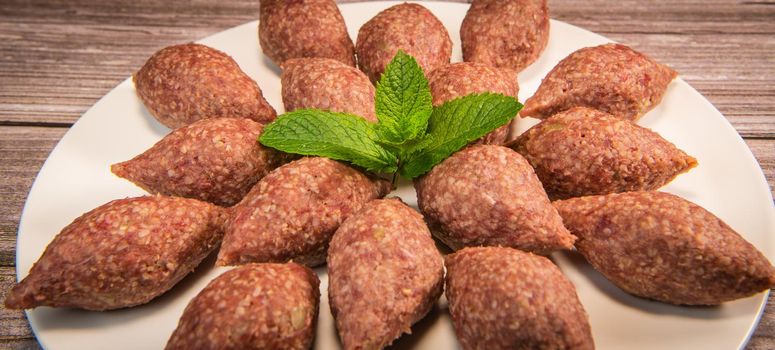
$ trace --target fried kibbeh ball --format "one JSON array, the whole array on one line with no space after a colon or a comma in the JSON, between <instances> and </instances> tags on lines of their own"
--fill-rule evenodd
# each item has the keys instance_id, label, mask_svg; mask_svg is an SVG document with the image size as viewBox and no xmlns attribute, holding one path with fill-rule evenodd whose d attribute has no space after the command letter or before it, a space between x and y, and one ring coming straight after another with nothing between
<instances>
[{"instance_id":1,"label":"fried kibbeh ball","mask_svg":"<svg viewBox=\"0 0 775 350\"><path fill-rule=\"evenodd\" d=\"M311 348L314 338L320 298L318 277L312 270L294 263L281 264L248 264L228 271L211 281L187 306L165 348L169 350L208 349L274 349L305 350Z\"/></svg>"},{"instance_id":2,"label":"fried kibbeh ball","mask_svg":"<svg viewBox=\"0 0 775 350\"><path fill-rule=\"evenodd\" d=\"M403 3L391 7L381 12L364 24L359 31L356 44L356 51L359 68L375 83L379 80L386 67L400 49L414 57L426 73L451 62L452 42L444 25L426 8L417 4Z\"/></svg>"},{"instance_id":3,"label":"fried kibbeh ball","mask_svg":"<svg viewBox=\"0 0 775 350\"><path fill-rule=\"evenodd\" d=\"M344 349L380 349L389 345L404 333L411 333L410 327L425 316L442 293L444 272L442 258L421 215L397 198L370 201L357 213L346 220L335 233L328 252L329 292L330 305Z\"/></svg>"},{"instance_id":4,"label":"fried kibbeh ball","mask_svg":"<svg viewBox=\"0 0 775 350\"><path fill-rule=\"evenodd\" d=\"M476 62L495 67L512 69L518 72L524 69L536 60L547 46L550 26L549 13L546 0L474 0L471 5L461 25L460 32L464 62Z\"/></svg>"},{"instance_id":5,"label":"fried kibbeh ball","mask_svg":"<svg viewBox=\"0 0 775 350\"><path fill-rule=\"evenodd\" d=\"M482 349L494 350L501 349L565 349L587 350L595 349L587 315L576 294L575 287L550 260L544 257L505 247L468 247L446 257L446 295L456 335L465 350Z\"/></svg>"},{"instance_id":6,"label":"fried kibbeh ball","mask_svg":"<svg viewBox=\"0 0 775 350\"><path fill-rule=\"evenodd\" d=\"M579 239L576 243L577 250L600 272L610 281L630 294L671 304L686 305L715 305L752 295L775 286L775 269L759 251L719 218L696 204L671 194L659 192L628 192L626 193L583 197L554 202L565 224Z\"/></svg>"},{"instance_id":7,"label":"fried kibbeh ball","mask_svg":"<svg viewBox=\"0 0 775 350\"><path fill-rule=\"evenodd\" d=\"M334 0L260 0L259 40L263 53L279 66L288 59L310 57L330 58L351 66L355 67L354 45L348 34L344 20Z\"/></svg>"},{"instance_id":8,"label":"fried kibbeh ball","mask_svg":"<svg viewBox=\"0 0 775 350\"><path fill-rule=\"evenodd\" d=\"M217 265L239 265L252 262L283 262L292 261L314 267L325 262L327 249L332 236L342 222L357 211L370 200L383 197L392 189L388 181L369 176L340 162L320 157L306 157L286 164L271 172L257 183L239 204L231 208L223 242L218 256Z\"/></svg>"},{"instance_id":9,"label":"fried kibbeh ball","mask_svg":"<svg viewBox=\"0 0 775 350\"><path fill-rule=\"evenodd\" d=\"M521 135L509 146L521 154L530 162L549 196L552 200L582 196L642 190L654 190L668 183L681 174L697 166L697 161L655 132L637 125L631 121L596 110L584 107L575 107L546 119Z\"/></svg>"},{"instance_id":10,"label":"fried kibbeh ball","mask_svg":"<svg viewBox=\"0 0 775 350\"><path fill-rule=\"evenodd\" d=\"M221 241L225 216L222 208L198 200L163 196L145 196L111 201L84 214L63 229L46 248L27 276L15 286L5 299L5 307L11 309L28 309L41 306L66 307L100 311L130 307L147 303L170 289L197 266Z\"/></svg>"},{"instance_id":11,"label":"fried kibbeh ball","mask_svg":"<svg viewBox=\"0 0 775 350\"><path fill-rule=\"evenodd\" d=\"M125 178L151 193L193 198L213 203L220 206L230 206L239 202L260 179L272 170L291 159L289 155L261 145L257 140L263 129L263 124L245 118L208 118L174 130L146 151L130 160L112 165L110 170L118 176Z\"/></svg>"},{"instance_id":12,"label":"fried kibbeh ball","mask_svg":"<svg viewBox=\"0 0 775 350\"><path fill-rule=\"evenodd\" d=\"M366 75L359 70L335 60L323 58L299 58L284 61L281 78L283 103L286 111L292 111L298 109L319 109L336 112L358 115L371 122L377 122L375 107L375 89Z\"/></svg>"},{"instance_id":13,"label":"fried kibbeh ball","mask_svg":"<svg viewBox=\"0 0 775 350\"><path fill-rule=\"evenodd\" d=\"M452 249L457 250L470 246L505 246L547 255L555 250L570 249L575 239L563 225L560 217L549 201L538 178L526 160L516 152L506 147L491 145L474 145L457 152L436 166L428 173L415 181L419 208L428 222L434 235Z\"/></svg>"},{"instance_id":14,"label":"fried kibbeh ball","mask_svg":"<svg viewBox=\"0 0 775 350\"><path fill-rule=\"evenodd\" d=\"M606 44L598 46L580 49L565 58L547 74L534 95L526 100L524 107L519 114L523 117L530 117L544 119L573 107L584 106L600 110L622 118L635 121L660 103L670 83L678 75L674 70L622 44Z\"/></svg>"},{"instance_id":15,"label":"fried kibbeh ball","mask_svg":"<svg viewBox=\"0 0 775 350\"><path fill-rule=\"evenodd\" d=\"M136 92L150 113L162 124L172 129L190 124L201 119L226 117L247 118L263 123L268 123L275 119L276 113L273 107L269 105L255 81L245 74L231 57L221 51L199 44L191 43L167 47L155 53L133 76Z\"/></svg>"},{"instance_id":16,"label":"fried kibbeh ball","mask_svg":"<svg viewBox=\"0 0 775 350\"><path fill-rule=\"evenodd\" d=\"M517 98L519 89L515 71L497 68L478 63L464 62L459 62L440 67L432 71L428 76L429 85L431 90L433 106L438 106L444 103L467 95L488 92L501 94ZM507 140L510 130L510 124L506 124L486 135L476 142L486 144L504 144Z\"/></svg>"}]
</instances>

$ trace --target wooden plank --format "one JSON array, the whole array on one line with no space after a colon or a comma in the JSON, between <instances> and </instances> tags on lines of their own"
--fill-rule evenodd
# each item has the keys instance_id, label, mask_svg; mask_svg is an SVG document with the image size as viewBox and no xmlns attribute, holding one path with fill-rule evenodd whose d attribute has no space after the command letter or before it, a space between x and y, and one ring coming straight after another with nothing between
<instances>
[{"instance_id":1,"label":"wooden plank","mask_svg":"<svg viewBox=\"0 0 775 350\"><path fill-rule=\"evenodd\" d=\"M746 139L745 141L758 161L761 168L770 187L771 194L775 197L775 140L771 139Z\"/></svg>"},{"instance_id":2,"label":"wooden plank","mask_svg":"<svg viewBox=\"0 0 775 350\"><path fill-rule=\"evenodd\" d=\"M0 349L28 350L35 350L42 349L36 339L32 338L16 339L0 339Z\"/></svg>"},{"instance_id":3,"label":"wooden plank","mask_svg":"<svg viewBox=\"0 0 775 350\"><path fill-rule=\"evenodd\" d=\"M0 340L16 340L33 339L33 335L23 311L17 310L10 310L3 307L0 310L0 328L3 330L0 336ZM12 267L6 267L0 267L0 300L4 300L9 291L16 281L15 269Z\"/></svg>"},{"instance_id":4,"label":"wooden plank","mask_svg":"<svg viewBox=\"0 0 775 350\"><path fill-rule=\"evenodd\" d=\"M4 208L0 213L0 266L15 266L15 245L20 215L29 190L37 173L50 152L67 130L63 128L37 127L14 127L0 126L0 180L0 208Z\"/></svg>"},{"instance_id":5,"label":"wooden plank","mask_svg":"<svg viewBox=\"0 0 775 350\"><path fill-rule=\"evenodd\" d=\"M215 5L205 2L160 4L150 1L113 0L101 2L85 1L29 1L0 2L0 53L5 59L0 62L0 123L41 122L72 123L98 99L138 68L150 54L164 46L196 39L257 18L257 1L230 1ZM772 126L775 109L775 67L770 58L775 50L775 6L754 2L714 1L710 4L689 1L663 2L624 1L614 5L602 0L583 2L565 0L551 2L552 16L629 44L672 66L726 115L744 137L775 137Z\"/></svg>"}]
</instances>

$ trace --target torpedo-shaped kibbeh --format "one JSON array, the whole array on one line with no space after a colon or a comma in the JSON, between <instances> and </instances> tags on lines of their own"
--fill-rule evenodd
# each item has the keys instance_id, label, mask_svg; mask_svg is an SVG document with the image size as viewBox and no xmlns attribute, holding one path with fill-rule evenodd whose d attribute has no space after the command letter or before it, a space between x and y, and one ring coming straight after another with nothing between
<instances>
[{"instance_id":1,"label":"torpedo-shaped kibbeh","mask_svg":"<svg viewBox=\"0 0 775 350\"><path fill-rule=\"evenodd\" d=\"M250 119L263 123L271 122L277 116L274 108L265 100L259 87L250 77L245 74L231 57L221 51L199 44L191 43L167 47L155 53L133 76L137 94L151 114L162 124L173 129L190 124L201 119L229 117Z\"/></svg>"},{"instance_id":2,"label":"torpedo-shaped kibbeh","mask_svg":"<svg viewBox=\"0 0 775 350\"><path fill-rule=\"evenodd\" d=\"M469 8L461 25L460 33L464 62L476 62L495 67L512 69L517 73L535 61L547 46L549 35L550 24L547 0L474 0Z\"/></svg>"},{"instance_id":3,"label":"torpedo-shaped kibbeh","mask_svg":"<svg viewBox=\"0 0 775 350\"><path fill-rule=\"evenodd\" d=\"M463 349L488 349L492 350L507 349L560 349L593 350L594 346L587 315L576 294L575 287L549 259L507 247L474 247L461 250L446 257L446 294L456 335Z\"/></svg>"},{"instance_id":4,"label":"torpedo-shaped kibbeh","mask_svg":"<svg viewBox=\"0 0 775 350\"><path fill-rule=\"evenodd\" d=\"M239 202L260 179L272 170L290 159L289 155L261 145L257 140L263 129L263 125L252 120L244 118L208 118L174 130L145 152L128 161L111 165L111 171L118 176L129 180L151 193L178 196L203 200L222 206L230 206Z\"/></svg>"},{"instance_id":5,"label":"torpedo-shaped kibbeh","mask_svg":"<svg viewBox=\"0 0 775 350\"><path fill-rule=\"evenodd\" d=\"M46 248L27 276L13 288L6 298L5 307L12 309L27 309L41 306L68 307L100 311L134 306L146 303L170 289L197 266L220 242L223 232L223 209L211 204L192 199L158 196L147 196L112 201L85 213L63 229Z\"/></svg>"},{"instance_id":6,"label":"torpedo-shaped kibbeh","mask_svg":"<svg viewBox=\"0 0 775 350\"><path fill-rule=\"evenodd\" d=\"M286 60L282 66L283 70L281 75L282 97L286 112L301 109L316 109L358 115L371 122L377 122L375 107L375 89L366 75L358 69L344 64L335 60L323 58L301 58Z\"/></svg>"},{"instance_id":7,"label":"torpedo-shaped kibbeh","mask_svg":"<svg viewBox=\"0 0 775 350\"><path fill-rule=\"evenodd\" d=\"M562 199L580 196L642 190L655 190L670 182L677 176L697 166L697 161L655 132L637 125L633 122L585 107L577 107L548 118L522 134L509 146L524 156L531 163L550 199Z\"/></svg>"},{"instance_id":8,"label":"torpedo-shaped kibbeh","mask_svg":"<svg viewBox=\"0 0 775 350\"><path fill-rule=\"evenodd\" d=\"M333 59L353 67L355 66L354 45L349 35L343 18L334 0L303 0L299 1L277 0L260 0L259 40L261 48L264 54L279 66L289 59L307 57L316 57Z\"/></svg>"},{"instance_id":9,"label":"torpedo-shaped kibbeh","mask_svg":"<svg viewBox=\"0 0 775 350\"><path fill-rule=\"evenodd\" d=\"M584 48L572 53L555 66L542 81L535 94L526 100L524 108L520 112L520 116L544 119L575 106L584 106L600 110L625 119L636 120L660 103L669 84L678 74L673 70L622 44L606 44L600 46Z\"/></svg>"},{"instance_id":10,"label":"torpedo-shaped kibbeh","mask_svg":"<svg viewBox=\"0 0 775 350\"><path fill-rule=\"evenodd\" d=\"M429 86L431 90L433 106L438 106L444 103L467 95L488 92L501 94L517 98L519 89L516 74L513 70L501 69L478 63L460 62L450 64L433 70L428 76ZM486 135L476 142L487 144L502 144L506 142L509 136L510 124L508 123Z\"/></svg>"},{"instance_id":11,"label":"torpedo-shaped kibbeh","mask_svg":"<svg viewBox=\"0 0 775 350\"><path fill-rule=\"evenodd\" d=\"M229 217L217 262L218 265L238 265L253 262L283 262L292 261L314 267L325 262L328 245L335 231L344 220L357 211L368 201L385 196L392 188L388 181L369 176L340 162L320 157L306 157L281 166L270 173L257 183L239 204L230 209Z\"/></svg>"},{"instance_id":12,"label":"torpedo-shaped kibbeh","mask_svg":"<svg viewBox=\"0 0 775 350\"><path fill-rule=\"evenodd\" d=\"M506 246L542 254L547 254L559 249L570 249L575 239L565 228L560 217L549 201L538 178L526 160L516 152L506 147L491 145L474 145L457 152L436 166L427 174L415 181L419 207L426 218L435 236L451 248L457 250L467 246Z\"/></svg>"},{"instance_id":13,"label":"torpedo-shaped kibbeh","mask_svg":"<svg viewBox=\"0 0 775 350\"><path fill-rule=\"evenodd\" d=\"M396 54L399 49L412 56L423 69L427 73L450 62L452 47L452 42L444 25L426 8L418 4L402 3L382 11L367 22L360 28L356 42L356 50L359 68L375 83L379 80L386 67Z\"/></svg>"},{"instance_id":14,"label":"torpedo-shaped kibbeh","mask_svg":"<svg viewBox=\"0 0 775 350\"><path fill-rule=\"evenodd\" d=\"M272 349L305 350L312 348L320 298L318 277L313 271L296 263L283 264L248 264L231 270L219 276L208 284L187 306L166 346L165 350L212 349Z\"/></svg>"},{"instance_id":15,"label":"torpedo-shaped kibbeh","mask_svg":"<svg viewBox=\"0 0 775 350\"><path fill-rule=\"evenodd\" d=\"M569 230L577 236L576 248L594 267L613 283L627 292L642 297L678 305L714 305L752 295L775 286L775 269L759 251L720 219L700 206L674 195L660 192L629 192L617 194L582 197L554 202Z\"/></svg>"},{"instance_id":16,"label":"torpedo-shaped kibbeh","mask_svg":"<svg viewBox=\"0 0 775 350\"><path fill-rule=\"evenodd\" d=\"M334 234L328 253L329 293L330 305L344 349L380 349L389 345L402 334L411 332L410 326L425 316L442 293L444 272L442 258L421 215L396 198L371 201L360 211L346 220Z\"/></svg>"}]
</instances>

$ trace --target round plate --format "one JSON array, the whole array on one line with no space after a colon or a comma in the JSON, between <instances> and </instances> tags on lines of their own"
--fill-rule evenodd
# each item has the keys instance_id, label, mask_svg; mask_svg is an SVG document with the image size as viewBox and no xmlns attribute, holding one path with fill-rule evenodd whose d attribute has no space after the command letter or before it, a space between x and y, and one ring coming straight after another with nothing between
<instances>
[{"instance_id":1,"label":"round plate","mask_svg":"<svg viewBox=\"0 0 775 350\"><path fill-rule=\"evenodd\" d=\"M126 79L83 115L57 145L42 168L30 192L19 227L17 258L18 277L24 277L47 245L60 230L81 214L114 199L146 194L136 186L111 174L108 166L140 154L169 132L150 115L136 96L132 82ZM640 125L650 128L698 159L700 165L663 189L699 204L720 217L771 258L775 255L775 245L771 233L775 231L775 213L770 192L760 168L743 141L723 116L704 98L680 78L670 85L662 103L639 121ZM766 299L766 293L715 307L678 307L629 296L607 281L575 253L559 253L552 257L574 284L589 317L595 342L599 349L731 349L743 346L756 324ZM215 267L211 257L201 267L166 294L143 306L107 312L96 312L42 307L28 312L28 318L39 341L46 349L162 349L185 306L211 280L226 269ZM206 38L200 42L230 54L248 75L258 82L269 102L281 112L279 69L260 53L257 37L257 22L251 22ZM540 59L519 75L521 102L533 93L543 77L558 61L579 48L610 42L606 38L562 22L552 21L550 41ZM413 334L400 337L397 347L445 349L458 348L443 297L428 316L413 327ZM340 349L328 304L326 269L318 268L322 293L315 349ZM468 4L425 2L426 6L445 24L454 42L453 61L461 61L459 28ZM396 2L371 2L339 5L351 35L356 38L358 28L377 13ZM416 197L410 185L404 182L395 193L416 208ZM519 120L519 133L534 124L535 120Z\"/></svg>"}]
</instances>

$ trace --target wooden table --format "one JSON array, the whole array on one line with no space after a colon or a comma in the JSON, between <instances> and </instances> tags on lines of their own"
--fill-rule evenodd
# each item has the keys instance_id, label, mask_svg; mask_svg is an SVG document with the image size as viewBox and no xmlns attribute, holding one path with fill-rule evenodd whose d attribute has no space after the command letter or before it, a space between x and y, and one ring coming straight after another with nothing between
<instances>
[{"instance_id":1,"label":"wooden table","mask_svg":"<svg viewBox=\"0 0 775 350\"><path fill-rule=\"evenodd\" d=\"M2 0L0 6L0 209L0 301L15 281L15 240L21 211L33 180L50 151L73 123L95 102L139 67L150 54L167 45L195 40L258 18L258 1L196 1L189 3L166 1L111 0ZM609 0L573 1L550 1L551 16L601 34L634 47L673 67L723 113L743 137L759 161L771 187L775 181L775 1L675 0L671 1ZM22 312L0 308L0 348L35 349L39 347ZM774 349L775 344L775 300L772 296L764 315L747 349Z\"/></svg>"}]
</instances>

